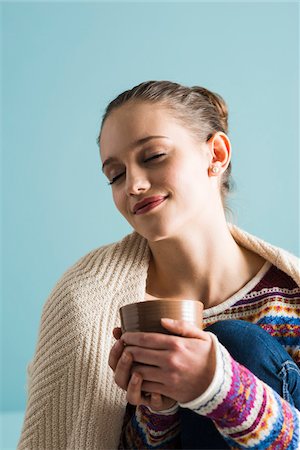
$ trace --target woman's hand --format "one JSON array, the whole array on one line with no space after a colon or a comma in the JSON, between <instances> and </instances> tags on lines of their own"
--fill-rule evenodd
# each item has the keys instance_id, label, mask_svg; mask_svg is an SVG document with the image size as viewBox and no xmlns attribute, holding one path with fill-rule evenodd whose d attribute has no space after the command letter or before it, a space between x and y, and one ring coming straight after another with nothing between
<instances>
[{"instance_id":1,"label":"woman's hand","mask_svg":"<svg viewBox=\"0 0 300 450\"><path fill-rule=\"evenodd\" d=\"M128 371L126 376L122 373L118 374L128 385L127 395L128 401L133 404L139 404L142 397L142 391L155 394L183 403L191 401L201 395L207 388L211 382L215 371L215 352L210 334L185 321L175 321L168 319L162 319L162 326L175 335L169 335L158 333L127 332L122 335L120 340L126 345L125 355L130 355L130 361L135 361L132 378ZM139 374L135 385L135 373Z\"/></svg>"},{"instance_id":2,"label":"woman's hand","mask_svg":"<svg viewBox=\"0 0 300 450\"><path fill-rule=\"evenodd\" d=\"M113 328L113 335L117 341L111 349L108 362L115 375L115 380L119 387L120 387L124 390L127 390L127 386L131 375L130 371L132 362L132 358L128 355L126 354L122 357L125 348L124 341L120 340L122 333L121 328Z\"/></svg>"},{"instance_id":3,"label":"woman's hand","mask_svg":"<svg viewBox=\"0 0 300 450\"><path fill-rule=\"evenodd\" d=\"M124 342L120 340L122 333L120 328L114 328L113 335L117 341L112 348L109 355L109 365L115 373L115 380L119 387L127 391L127 401L134 405L142 404L150 407L152 410L159 411L170 408L172 406L176 403L174 400L167 398L156 393L146 394L141 389L143 380L140 374L134 372L132 375L132 371L134 364L132 356L129 351L124 352L125 347ZM121 358L124 353L125 357Z\"/></svg>"},{"instance_id":4,"label":"woman's hand","mask_svg":"<svg viewBox=\"0 0 300 450\"><path fill-rule=\"evenodd\" d=\"M149 407L155 411L161 411L166 410L174 406L177 402L172 399L160 394L154 392L152 393L145 393L142 389L143 379L140 373L134 371L130 379L127 389L127 398L128 402L134 405L145 405Z\"/></svg>"}]
</instances>

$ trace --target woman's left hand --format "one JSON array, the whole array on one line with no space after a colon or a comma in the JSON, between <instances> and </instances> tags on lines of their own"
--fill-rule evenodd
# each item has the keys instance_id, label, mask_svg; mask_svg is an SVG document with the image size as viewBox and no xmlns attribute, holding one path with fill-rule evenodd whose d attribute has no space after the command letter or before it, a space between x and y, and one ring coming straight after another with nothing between
<instances>
[{"instance_id":1,"label":"woman's left hand","mask_svg":"<svg viewBox=\"0 0 300 450\"><path fill-rule=\"evenodd\" d=\"M188 402L200 396L207 388L211 382L215 371L216 364L212 338L210 334L185 321L175 321L168 319L162 319L162 326L175 335L170 335L159 333L127 332L122 335L121 339L126 345L126 350L133 356L134 366L133 373L139 374L139 381L134 385L131 380L126 399L132 404L141 404L142 391L161 395L182 403ZM140 391L140 398L136 391Z\"/></svg>"}]
</instances>

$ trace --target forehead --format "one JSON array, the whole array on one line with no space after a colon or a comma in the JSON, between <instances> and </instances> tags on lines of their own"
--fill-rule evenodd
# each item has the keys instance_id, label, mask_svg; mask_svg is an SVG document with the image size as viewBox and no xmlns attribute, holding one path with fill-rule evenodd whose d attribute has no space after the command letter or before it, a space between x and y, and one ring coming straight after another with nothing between
<instances>
[{"instance_id":1,"label":"forehead","mask_svg":"<svg viewBox=\"0 0 300 450\"><path fill-rule=\"evenodd\" d=\"M160 103L130 102L112 111L104 123L101 134L100 143L101 154L113 153L122 149L129 148L133 143L150 135L166 136L172 139L177 139L179 134L188 133L184 126L179 122L165 106Z\"/></svg>"}]
</instances>

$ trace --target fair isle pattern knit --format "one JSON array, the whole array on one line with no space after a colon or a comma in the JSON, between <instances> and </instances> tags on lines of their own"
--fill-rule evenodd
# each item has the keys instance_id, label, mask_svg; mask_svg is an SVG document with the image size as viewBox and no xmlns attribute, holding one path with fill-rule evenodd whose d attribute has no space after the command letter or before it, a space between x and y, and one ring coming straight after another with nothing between
<instances>
[{"instance_id":1,"label":"fair isle pattern knit","mask_svg":"<svg viewBox=\"0 0 300 450\"><path fill-rule=\"evenodd\" d=\"M133 406L127 403L126 412L124 418L124 423L128 424L130 421L130 426L124 427L121 434L120 441L118 449L121 450L132 448L137 449L152 449L156 448L163 449L179 449L181 444L179 435L180 425L180 419L178 410L174 413L161 415L150 412L148 408L142 405L137 409Z\"/></svg>"},{"instance_id":2,"label":"fair isle pattern knit","mask_svg":"<svg viewBox=\"0 0 300 450\"><path fill-rule=\"evenodd\" d=\"M300 414L297 410L284 400L273 390L256 377L247 369L233 360L225 348L221 346L223 369L224 376L222 390L207 404L194 409L198 413L213 419L218 429L231 448L249 448L274 450L280 448L285 450L290 449L299 449L300 443L299 428Z\"/></svg>"},{"instance_id":3,"label":"fair isle pattern knit","mask_svg":"<svg viewBox=\"0 0 300 450\"><path fill-rule=\"evenodd\" d=\"M120 326L119 309L122 305L144 300L150 251L146 240L134 232L120 241L97 249L84 256L62 276L50 295L43 308L37 344L32 362L28 365L28 395L25 416L18 449L47 450L115 450L118 446L126 404L126 395L116 384L111 370L108 364L108 354L114 342L111 330L116 326ZM261 256L292 277L300 285L299 264L298 259L284 250L275 247L232 225L228 226L236 242Z\"/></svg>"},{"instance_id":4,"label":"fair isle pattern knit","mask_svg":"<svg viewBox=\"0 0 300 450\"><path fill-rule=\"evenodd\" d=\"M208 326L218 320L235 319L239 319L254 323L258 325L281 343L300 368L300 289L293 279L274 266L272 266L253 289L238 300L233 303L231 299L222 305L228 304L228 308L221 313L212 314L205 310L204 326ZM238 295L233 295L234 300Z\"/></svg>"},{"instance_id":5,"label":"fair isle pattern knit","mask_svg":"<svg viewBox=\"0 0 300 450\"><path fill-rule=\"evenodd\" d=\"M218 343L217 355L220 378L218 383L211 395L207 398L200 398L181 406L190 407L193 411L212 419L230 448L281 449L288 449L295 450L300 448L300 413L282 398L271 388L260 380L246 368L233 359L223 345ZM263 328L283 345L300 368L300 289L290 277L275 267L267 263L254 280L263 275L257 285L238 300L239 292L226 302L229 306L223 313L204 318L204 325L207 326L219 320L240 319L255 323ZM157 448L165 448L165 442L162 435L160 442L156 441L156 445L148 439L151 445L146 445L147 441L145 435L152 436L155 430L148 410L137 407L131 418L125 417L122 436L126 435L129 440L123 443L123 449L144 448L150 449ZM178 441L180 432L180 424L178 424L177 432L174 436L174 445ZM148 418L149 427L139 427L139 421L146 423ZM161 427L158 414L154 414L157 427ZM141 448L136 444L143 440L145 444ZM176 412L172 426L177 422ZM208 316L208 309L204 314ZM161 420L165 420L162 413ZM268 273L263 274L266 268Z\"/></svg>"}]
</instances>

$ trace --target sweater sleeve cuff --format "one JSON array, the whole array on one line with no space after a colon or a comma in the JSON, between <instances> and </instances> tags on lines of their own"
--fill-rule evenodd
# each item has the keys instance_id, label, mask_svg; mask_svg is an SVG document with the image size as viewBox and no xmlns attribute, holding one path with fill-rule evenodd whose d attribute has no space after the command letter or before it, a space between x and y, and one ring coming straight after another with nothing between
<instances>
[{"instance_id":1,"label":"sweater sleeve cuff","mask_svg":"<svg viewBox=\"0 0 300 450\"><path fill-rule=\"evenodd\" d=\"M172 415L176 413L179 409L178 403L177 403L171 407L167 409L158 411L152 410L153 409L149 406L147 406L147 409L152 413L150 414L163 415Z\"/></svg>"},{"instance_id":2,"label":"sweater sleeve cuff","mask_svg":"<svg viewBox=\"0 0 300 450\"><path fill-rule=\"evenodd\" d=\"M182 407L192 409L198 409L213 399L215 395L219 392L224 378L223 373L222 355L219 342L216 336L212 332L207 332L211 335L213 342L214 349L216 356L216 367L214 375L212 380L205 392L195 399L185 403L178 403Z\"/></svg>"}]
</instances>

